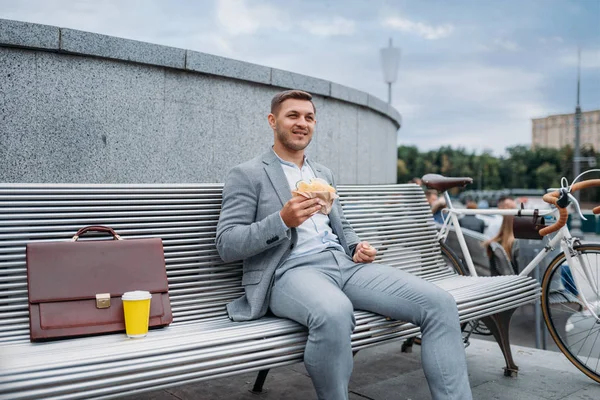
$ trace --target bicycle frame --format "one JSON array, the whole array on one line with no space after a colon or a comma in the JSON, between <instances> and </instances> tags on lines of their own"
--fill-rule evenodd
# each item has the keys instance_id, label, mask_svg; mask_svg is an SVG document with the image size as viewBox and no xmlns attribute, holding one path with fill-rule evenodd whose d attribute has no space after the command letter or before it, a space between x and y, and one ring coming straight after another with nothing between
<instances>
[{"instance_id":1,"label":"bicycle frame","mask_svg":"<svg viewBox=\"0 0 600 400\"><path fill-rule=\"evenodd\" d=\"M517 210L519 209L494 209L490 210L484 209L457 209L453 207L450 197L448 192L444 192L444 197L446 201L446 209L442 210L447 213L442 226L438 234L438 239L445 241L449 231L450 223L455 227L457 238L464 256L467 267L471 276L478 276L470 254L460 225L458 221L458 215L510 215L515 216L519 214L523 216L533 216L535 210L529 209ZM525 275L532 271L539 262L539 259L536 264L531 265L538 258L536 257L526 268L521 274L526 271ZM543 216L558 213L554 210L549 209L538 211L538 215ZM540 254L546 254L540 252Z\"/></svg>"},{"instance_id":2,"label":"bicycle frame","mask_svg":"<svg viewBox=\"0 0 600 400\"><path fill-rule=\"evenodd\" d=\"M584 286L583 278L588 282L596 296L599 296L599 289L592 276L587 261L580 258L578 253L574 250L573 245L578 239L573 237L565 224L556 234L519 274L519 276L525 276L532 272L549 253L559 244L571 269L575 283L579 288ZM533 216L535 211L531 209L495 209L491 210L479 209L457 209L453 207L448 191L443 193L446 201L446 214L442 227L438 233L438 240L445 242L448 235L450 224L454 226L457 238L464 257L465 262L471 276L478 276L460 225L458 221L458 215L510 215ZM600 318L596 312L595 307L589 304L582 290L580 299L599 323ZM546 210L538 210L538 215L543 216L557 214L558 209L550 209Z\"/></svg>"}]
</instances>

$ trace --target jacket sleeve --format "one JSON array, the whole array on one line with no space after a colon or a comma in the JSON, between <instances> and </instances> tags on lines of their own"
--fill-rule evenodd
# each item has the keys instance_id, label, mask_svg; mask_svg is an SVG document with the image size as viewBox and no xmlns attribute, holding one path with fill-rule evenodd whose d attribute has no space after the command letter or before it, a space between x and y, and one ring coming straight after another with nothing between
<instances>
[{"instance_id":1,"label":"jacket sleeve","mask_svg":"<svg viewBox=\"0 0 600 400\"><path fill-rule=\"evenodd\" d=\"M231 170L224 185L222 199L222 208L217 226L216 245L220 257L226 262L242 260L260 253L272 247L279 245L282 241L291 239L290 229L283 224L278 211L259 221L254 221L257 210L259 200L257 187L239 165Z\"/></svg>"}]
</instances>

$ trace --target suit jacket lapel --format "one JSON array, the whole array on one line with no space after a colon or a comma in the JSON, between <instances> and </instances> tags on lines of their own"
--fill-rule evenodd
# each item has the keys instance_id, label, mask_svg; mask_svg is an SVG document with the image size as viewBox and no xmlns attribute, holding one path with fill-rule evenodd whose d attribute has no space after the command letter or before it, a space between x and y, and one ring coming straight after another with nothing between
<instances>
[{"instance_id":1,"label":"suit jacket lapel","mask_svg":"<svg viewBox=\"0 0 600 400\"><path fill-rule=\"evenodd\" d=\"M264 168L281 202L282 206L291 199L292 195L287 179L279 162L275 153L271 150L264 155L263 158Z\"/></svg>"}]
</instances>

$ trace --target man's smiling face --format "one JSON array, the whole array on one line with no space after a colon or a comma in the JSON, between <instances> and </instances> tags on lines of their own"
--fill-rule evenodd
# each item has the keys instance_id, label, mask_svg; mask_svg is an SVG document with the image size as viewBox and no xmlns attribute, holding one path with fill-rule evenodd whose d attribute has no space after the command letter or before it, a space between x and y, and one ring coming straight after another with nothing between
<instances>
[{"instance_id":1,"label":"man's smiling face","mask_svg":"<svg viewBox=\"0 0 600 400\"><path fill-rule=\"evenodd\" d=\"M315 111L311 102L307 100L291 99L287 99L281 105L276 115L270 114L274 117L269 119L272 127L275 133L275 141L278 142L290 151L299 151L303 150L310 144L316 123Z\"/></svg>"}]
</instances>

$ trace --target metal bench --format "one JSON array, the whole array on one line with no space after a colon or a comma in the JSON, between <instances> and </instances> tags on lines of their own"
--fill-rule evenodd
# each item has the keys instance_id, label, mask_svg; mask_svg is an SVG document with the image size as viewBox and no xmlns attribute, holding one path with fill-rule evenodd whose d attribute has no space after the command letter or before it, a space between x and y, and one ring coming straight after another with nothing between
<instances>
[{"instance_id":1,"label":"metal bench","mask_svg":"<svg viewBox=\"0 0 600 400\"><path fill-rule=\"evenodd\" d=\"M0 399L107 399L252 371L260 371L255 387L259 391L269 369L301 361L307 336L305 328L291 321L270 317L244 323L232 322L227 318L225 304L242 294L240 263L223 263L217 254L214 241L221 200L221 184L149 184L135 185L51 184L0 184L0 360ZM28 242L68 240L82 225L110 225L124 238L159 237L163 239L174 321L171 326L153 331L143 340L128 340L123 333L34 344L29 343L25 246ZM508 323L515 308L539 297L539 285L531 278L515 276L485 277L463 277L448 268L441 257L434 222L423 192L417 185L339 186L340 199L348 219L362 240L367 240L380 249L378 261L409 271L450 291L456 298L462 322L482 317L494 332L504 354L509 374L516 371L508 343ZM356 311L357 326L351 340L355 351L392 340L411 338L420 333L416 326L367 312Z\"/></svg>"}]
</instances>

